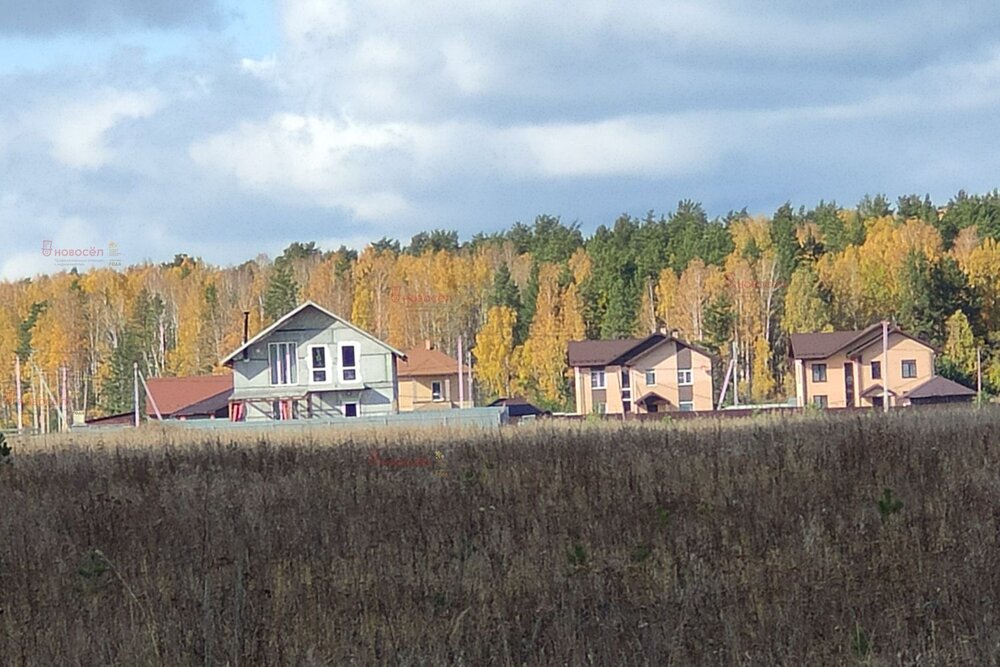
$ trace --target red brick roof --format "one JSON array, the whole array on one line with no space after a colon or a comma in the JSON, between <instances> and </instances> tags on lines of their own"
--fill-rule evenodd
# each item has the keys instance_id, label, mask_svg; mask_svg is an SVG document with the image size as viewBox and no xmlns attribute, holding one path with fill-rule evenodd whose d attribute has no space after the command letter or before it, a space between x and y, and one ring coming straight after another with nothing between
<instances>
[{"instance_id":1,"label":"red brick roof","mask_svg":"<svg viewBox=\"0 0 1000 667\"><path fill-rule=\"evenodd\" d=\"M402 378L409 377L446 375L458 373L458 361L436 349L428 349L424 347L415 347L405 353L407 359L399 361L398 368L398 376ZM468 371L468 366L462 365L463 374Z\"/></svg>"},{"instance_id":2,"label":"red brick roof","mask_svg":"<svg viewBox=\"0 0 1000 667\"><path fill-rule=\"evenodd\" d=\"M149 390L155 400L161 414L167 417L185 408L226 391L232 391L233 385L233 378L231 374L182 377L173 377L151 378L147 380ZM156 415L152 405L147 396L146 403L146 415Z\"/></svg>"}]
</instances>

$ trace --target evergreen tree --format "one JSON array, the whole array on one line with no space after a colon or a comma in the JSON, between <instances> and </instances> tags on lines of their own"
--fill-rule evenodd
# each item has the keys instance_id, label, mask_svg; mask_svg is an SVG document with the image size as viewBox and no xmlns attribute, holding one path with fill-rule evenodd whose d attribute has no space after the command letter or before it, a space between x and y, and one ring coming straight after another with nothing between
<instances>
[{"instance_id":1,"label":"evergreen tree","mask_svg":"<svg viewBox=\"0 0 1000 667\"><path fill-rule=\"evenodd\" d=\"M299 287L294 278L289 261L279 260L274 263L274 270L268 282L264 300L264 309L265 317L273 321L295 308L298 302Z\"/></svg>"},{"instance_id":2,"label":"evergreen tree","mask_svg":"<svg viewBox=\"0 0 1000 667\"><path fill-rule=\"evenodd\" d=\"M48 306L48 301L34 302L29 311L27 318L18 325L18 331L17 355L23 363L31 356L32 350L32 332L38 319Z\"/></svg>"},{"instance_id":3,"label":"evergreen tree","mask_svg":"<svg viewBox=\"0 0 1000 667\"><path fill-rule=\"evenodd\" d=\"M798 243L795 232L798 220L790 202L786 202L773 214L770 230L771 239L776 251L780 277L786 280L792 275L799 261L801 249Z\"/></svg>"},{"instance_id":4,"label":"evergreen tree","mask_svg":"<svg viewBox=\"0 0 1000 667\"><path fill-rule=\"evenodd\" d=\"M521 345L527 338L535 312L539 286L539 264L533 261L528 281L520 298L521 305L518 313L515 331L515 345Z\"/></svg>"},{"instance_id":5,"label":"evergreen tree","mask_svg":"<svg viewBox=\"0 0 1000 667\"><path fill-rule=\"evenodd\" d=\"M512 279L509 268L506 264L501 264L496 271L494 275L493 285L488 302L488 307L501 306L507 306L517 312L521 310L521 303L518 290L516 285Z\"/></svg>"}]
</instances>

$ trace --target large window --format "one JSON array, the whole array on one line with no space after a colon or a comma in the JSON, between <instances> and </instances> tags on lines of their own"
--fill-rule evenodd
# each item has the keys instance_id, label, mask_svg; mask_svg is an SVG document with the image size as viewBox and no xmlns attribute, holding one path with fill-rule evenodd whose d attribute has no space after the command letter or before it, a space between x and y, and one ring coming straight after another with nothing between
<instances>
[{"instance_id":1,"label":"large window","mask_svg":"<svg viewBox=\"0 0 1000 667\"><path fill-rule=\"evenodd\" d=\"M326 345L313 345L309 347L310 353L310 378L312 383L326 383L330 382L329 355Z\"/></svg>"},{"instance_id":2,"label":"large window","mask_svg":"<svg viewBox=\"0 0 1000 667\"><path fill-rule=\"evenodd\" d=\"M645 382L646 386L654 386L656 383L655 373L655 369L650 369L645 371Z\"/></svg>"},{"instance_id":3,"label":"large window","mask_svg":"<svg viewBox=\"0 0 1000 667\"><path fill-rule=\"evenodd\" d=\"M678 385L684 386L693 384L693 375L692 370L688 369L679 369L678 372Z\"/></svg>"},{"instance_id":4,"label":"large window","mask_svg":"<svg viewBox=\"0 0 1000 667\"><path fill-rule=\"evenodd\" d=\"M811 364L812 372L812 378L813 382L826 382L827 378L827 364Z\"/></svg>"},{"instance_id":5,"label":"large window","mask_svg":"<svg viewBox=\"0 0 1000 667\"><path fill-rule=\"evenodd\" d=\"M904 360L901 362L902 378L917 378L917 364L916 360Z\"/></svg>"},{"instance_id":6,"label":"large window","mask_svg":"<svg viewBox=\"0 0 1000 667\"><path fill-rule=\"evenodd\" d=\"M281 385L296 384L297 380L296 365L296 343L271 343L268 347L269 352L270 384L275 385Z\"/></svg>"},{"instance_id":7,"label":"large window","mask_svg":"<svg viewBox=\"0 0 1000 667\"><path fill-rule=\"evenodd\" d=\"M344 417L352 418L358 416L358 404L354 402L343 403L343 413Z\"/></svg>"},{"instance_id":8,"label":"large window","mask_svg":"<svg viewBox=\"0 0 1000 667\"><path fill-rule=\"evenodd\" d=\"M442 381L432 381L431 386L432 399L435 401L439 401L443 399L442 388Z\"/></svg>"},{"instance_id":9,"label":"large window","mask_svg":"<svg viewBox=\"0 0 1000 667\"><path fill-rule=\"evenodd\" d=\"M881 369L881 361L870 361L871 376L873 380L880 379L882 378Z\"/></svg>"},{"instance_id":10,"label":"large window","mask_svg":"<svg viewBox=\"0 0 1000 667\"><path fill-rule=\"evenodd\" d=\"M340 378L341 382L349 383L359 381L357 343L339 343L340 371Z\"/></svg>"},{"instance_id":11,"label":"large window","mask_svg":"<svg viewBox=\"0 0 1000 667\"><path fill-rule=\"evenodd\" d=\"M590 372L591 384L591 389L605 389L605 373L604 369L591 368Z\"/></svg>"},{"instance_id":12,"label":"large window","mask_svg":"<svg viewBox=\"0 0 1000 667\"><path fill-rule=\"evenodd\" d=\"M813 400L814 405L821 408L826 408L828 405L828 399L826 395L814 395Z\"/></svg>"}]
</instances>

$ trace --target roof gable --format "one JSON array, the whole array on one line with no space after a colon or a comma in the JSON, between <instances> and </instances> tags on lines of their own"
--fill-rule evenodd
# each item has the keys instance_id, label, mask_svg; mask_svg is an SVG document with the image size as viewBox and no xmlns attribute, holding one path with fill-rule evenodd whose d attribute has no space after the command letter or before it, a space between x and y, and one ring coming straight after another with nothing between
<instances>
[{"instance_id":1,"label":"roof gable","mask_svg":"<svg viewBox=\"0 0 1000 667\"><path fill-rule=\"evenodd\" d=\"M668 342L674 342L679 346L686 347L711 359L711 354L705 349L674 337L659 333L654 333L644 338L636 338L612 340L596 340L570 341L568 345L568 360L571 367L628 365L641 356Z\"/></svg>"},{"instance_id":2,"label":"roof gable","mask_svg":"<svg viewBox=\"0 0 1000 667\"><path fill-rule=\"evenodd\" d=\"M882 322L878 322L860 330L790 334L789 356L795 359L813 360L824 359L846 350L850 357L874 343L881 341ZM889 335L898 334L934 350L933 346L893 325L889 329Z\"/></svg>"},{"instance_id":3,"label":"roof gable","mask_svg":"<svg viewBox=\"0 0 1000 667\"><path fill-rule=\"evenodd\" d=\"M252 345L265 339L273 333L283 328L285 324L292 320L301 313L309 309L314 309L323 315L365 337L383 347L395 355L405 359L405 354L369 333L311 301L306 301L287 313L243 344L228 356L221 360L222 365L230 365L237 356Z\"/></svg>"}]
</instances>

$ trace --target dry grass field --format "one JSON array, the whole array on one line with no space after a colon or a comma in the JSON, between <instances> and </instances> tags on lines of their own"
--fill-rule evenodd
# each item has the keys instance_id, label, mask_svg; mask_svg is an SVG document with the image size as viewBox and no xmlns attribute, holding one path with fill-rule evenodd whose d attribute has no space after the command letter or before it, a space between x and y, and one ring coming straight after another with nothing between
<instances>
[{"instance_id":1,"label":"dry grass field","mask_svg":"<svg viewBox=\"0 0 1000 667\"><path fill-rule=\"evenodd\" d=\"M541 424L489 432L206 432L155 428L14 441L9 463L0 465L0 663L7 665L851 665L997 664L1000 651L1000 412L967 410L860 413L653 424Z\"/></svg>"}]
</instances>

